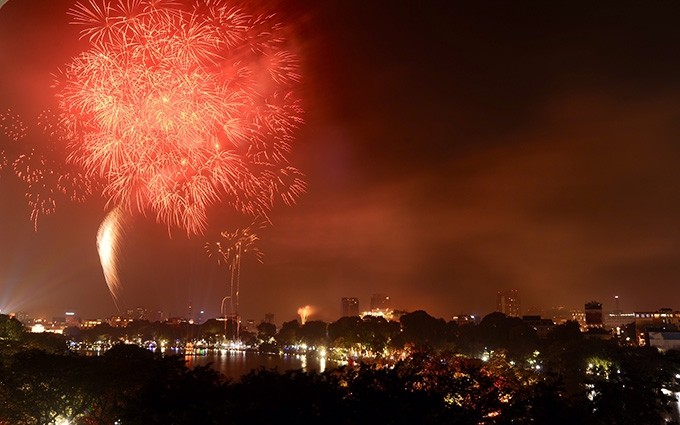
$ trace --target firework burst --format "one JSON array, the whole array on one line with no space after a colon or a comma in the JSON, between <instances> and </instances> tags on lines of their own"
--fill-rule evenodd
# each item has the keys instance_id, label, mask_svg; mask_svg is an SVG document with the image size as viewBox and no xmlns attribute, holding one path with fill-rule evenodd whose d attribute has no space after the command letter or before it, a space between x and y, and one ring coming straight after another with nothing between
<instances>
[{"instance_id":1,"label":"firework burst","mask_svg":"<svg viewBox=\"0 0 680 425\"><path fill-rule=\"evenodd\" d=\"M176 2L159 0L119 0L78 4L70 11L74 23L83 26L82 35L90 40L91 48L71 61L57 80L61 106L73 138L71 156L89 172L101 176L105 182L104 195L111 205L119 205L127 212L151 213L160 222L184 229L189 235L202 233L206 227L208 207L225 201L242 213L265 217L278 201L291 205L306 188L301 173L288 162L293 132L302 122L302 111L294 90L300 78L297 59L286 38L286 29L273 15L250 13L219 0L201 0L186 8Z\"/></svg>"},{"instance_id":2,"label":"firework burst","mask_svg":"<svg viewBox=\"0 0 680 425\"><path fill-rule=\"evenodd\" d=\"M297 313L300 318L301 325L305 325L309 317L312 313L313 311L311 306L307 305L302 307L298 308Z\"/></svg>"},{"instance_id":3,"label":"firework burst","mask_svg":"<svg viewBox=\"0 0 680 425\"><path fill-rule=\"evenodd\" d=\"M239 337L239 306L241 263L243 256L253 256L257 261L262 262L264 254L257 246L259 238L254 231L255 224L232 232L225 231L221 233L219 241L206 243L205 248L209 257L216 259L217 263L226 265L229 271L229 290L228 295L224 298L229 300L229 316L234 318L237 323L237 340Z\"/></svg>"},{"instance_id":4,"label":"firework burst","mask_svg":"<svg viewBox=\"0 0 680 425\"><path fill-rule=\"evenodd\" d=\"M39 218L55 213L58 204L65 200L76 202L83 202L92 195L96 183L79 165L67 161L67 152L65 148L67 134L61 123L61 118L48 110L42 112L35 119L26 124L19 114L8 110L0 114L0 133L6 141L4 150L0 150L0 169L10 164L15 176L25 184L25 196L31 212L30 216L37 231Z\"/></svg>"}]
</instances>

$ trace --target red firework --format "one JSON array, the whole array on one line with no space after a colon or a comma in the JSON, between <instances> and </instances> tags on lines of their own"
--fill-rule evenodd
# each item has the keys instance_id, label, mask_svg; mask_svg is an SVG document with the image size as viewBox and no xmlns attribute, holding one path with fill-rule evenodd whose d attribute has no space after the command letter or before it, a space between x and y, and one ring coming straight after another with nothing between
<instances>
[{"instance_id":1,"label":"red firework","mask_svg":"<svg viewBox=\"0 0 680 425\"><path fill-rule=\"evenodd\" d=\"M0 115L0 134L10 142L5 144L7 151L0 151L0 170L10 162L16 177L25 184L25 196L31 212L30 216L37 231L39 218L53 214L61 201L68 200L75 202L83 202L93 194L93 179L78 165L67 161L65 146L67 135L60 123L61 119L48 110L43 112L29 125L25 124L20 115L8 110Z\"/></svg>"},{"instance_id":2,"label":"red firework","mask_svg":"<svg viewBox=\"0 0 680 425\"><path fill-rule=\"evenodd\" d=\"M294 90L300 78L297 59L286 39L286 29L271 15L251 14L218 0L201 0L188 9L175 2L158 0L120 0L114 3L102 2L79 3L70 11L74 23L83 25L82 35L91 41L91 49L71 60L58 82L61 106L67 117L72 134L71 156L89 172L101 176L105 182L104 195L111 204L119 205L129 212L152 212L160 222L185 229L188 235L204 232L209 206L225 201L247 215L265 216L277 201L292 204L306 188L301 173L287 162L293 131L302 121L302 111Z\"/></svg>"}]
</instances>

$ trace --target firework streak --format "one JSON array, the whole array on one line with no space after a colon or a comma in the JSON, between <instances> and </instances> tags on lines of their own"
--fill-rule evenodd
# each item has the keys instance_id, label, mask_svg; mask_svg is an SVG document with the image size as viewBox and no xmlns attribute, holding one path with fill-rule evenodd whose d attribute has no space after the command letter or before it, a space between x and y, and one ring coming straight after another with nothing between
<instances>
[{"instance_id":1,"label":"firework streak","mask_svg":"<svg viewBox=\"0 0 680 425\"><path fill-rule=\"evenodd\" d=\"M118 261L120 241L123 229L123 215L120 209L117 208L110 211L100 226L97 235L97 248L102 268L107 285L117 307L119 306L121 286L118 269Z\"/></svg>"}]
</instances>

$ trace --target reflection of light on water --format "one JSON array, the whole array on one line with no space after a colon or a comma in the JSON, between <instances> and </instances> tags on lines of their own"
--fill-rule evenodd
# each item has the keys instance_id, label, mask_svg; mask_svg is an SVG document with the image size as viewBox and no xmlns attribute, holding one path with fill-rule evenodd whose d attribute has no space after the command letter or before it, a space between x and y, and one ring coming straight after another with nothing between
<instances>
[{"instance_id":1,"label":"reflection of light on water","mask_svg":"<svg viewBox=\"0 0 680 425\"><path fill-rule=\"evenodd\" d=\"M303 354L294 356L301 362L301 369L305 372L309 372L308 367L309 366L316 370L319 374L325 372L327 359L326 358L326 352L324 348L317 353L316 360L318 360L318 368L315 368L315 362L308 366L308 359L307 355Z\"/></svg>"},{"instance_id":2,"label":"reflection of light on water","mask_svg":"<svg viewBox=\"0 0 680 425\"><path fill-rule=\"evenodd\" d=\"M275 369L280 373L291 370L301 370L305 372L313 372L322 373L340 365L337 361L322 355L323 350L309 354L309 356L298 354L266 354L254 352L220 350L209 350L205 355L185 357L187 366L191 367L211 365L216 370L227 377L237 380L242 376L252 371L262 368L269 370Z\"/></svg>"},{"instance_id":3,"label":"reflection of light on water","mask_svg":"<svg viewBox=\"0 0 680 425\"><path fill-rule=\"evenodd\" d=\"M326 360L327 352L325 347L320 347L319 352L319 373L321 373L325 372L326 368Z\"/></svg>"}]
</instances>

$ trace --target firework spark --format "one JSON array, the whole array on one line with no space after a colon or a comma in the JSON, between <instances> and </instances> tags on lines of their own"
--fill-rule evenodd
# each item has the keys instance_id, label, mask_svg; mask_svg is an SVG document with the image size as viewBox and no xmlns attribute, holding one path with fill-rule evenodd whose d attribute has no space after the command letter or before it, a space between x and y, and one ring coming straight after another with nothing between
<instances>
[{"instance_id":1,"label":"firework spark","mask_svg":"<svg viewBox=\"0 0 680 425\"><path fill-rule=\"evenodd\" d=\"M121 282L119 278L118 267L119 245L123 229L123 212L119 207L110 211L101 224L97 233L97 249L99 256L106 283L117 307L119 306Z\"/></svg>"},{"instance_id":2,"label":"firework spark","mask_svg":"<svg viewBox=\"0 0 680 425\"><path fill-rule=\"evenodd\" d=\"M259 238L253 230L255 226L252 225L232 232L225 231L221 233L221 237L219 241L206 243L205 248L209 257L216 258L218 264L223 264L227 266L229 273L229 295L225 297L229 302L229 316L233 318L239 323L239 305L241 264L242 258L246 255L253 256L262 263L264 254L256 245ZM237 324L237 340L239 337L239 328ZM222 306L222 311L224 311L224 306Z\"/></svg>"},{"instance_id":3,"label":"firework spark","mask_svg":"<svg viewBox=\"0 0 680 425\"><path fill-rule=\"evenodd\" d=\"M6 140L5 149L0 151L0 170L10 163L15 175L25 186L25 195L28 205L31 210L30 216L37 232L40 217L51 215L55 212L58 204L64 200L83 202L91 196L96 183L79 165L68 161L66 148L67 132L61 124L61 118L48 110L42 112L33 120L26 124L20 115L8 110L0 114L0 134Z\"/></svg>"},{"instance_id":4,"label":"firework spark","mask_svg":"<svg viewBox=\"0 0 680 425\"><path fill-rule=\"evenodd\" d=\"M307 321L308 317L312 314L313 311L311 306L307 305L306 306L298 308L297 313L300 317L301 325L304 325Z\"/></svg>"},{"instance_id":5,"label":"firework spark","mask_svg":"<svg viewBox=\"0 0 680 425\"><path fill-rule=\"evenodd\" d=\"M265 254L256 246L259 239L258 235L253 231L257 228L263 228L263 225L259 225L251 224L250 226L231 232L225 231L221 232L219 241L211 243L211 242L206 243L205 247L209 257L215 257L219 264L224 264L231 269L237 266L241 259L245 255L252 255L261 263Z\"/></svg>"},{"instance_id":6,"label":"firework spark","mask_svg":"<svg viewBox=\"0 0 680 425\"><path fill-rule=\"evenodd\" d=\"M100 2L93 0L87 4L79 3L70 12L74 24L83 25L82 36L89 39L92 48L71 60L57 82L61 105L75 141L71 146L72 155L88 172L102 176L105 182L104 195L111 205L119 205L127 212L151 212L160 223L184 229L189 235L202 233L206 228L208 207L225 201L242 213L264 217L278 201L290 205L305 191L301 173L288 162L293 132L302 122L302 111L294 90L300 79L297 58L287 40L286 28L271 15L250 13L219 0L197 0L190 9L171 1L147 0L124 0Z\"/></svg>"}]
</instances>

